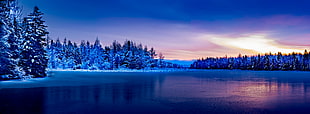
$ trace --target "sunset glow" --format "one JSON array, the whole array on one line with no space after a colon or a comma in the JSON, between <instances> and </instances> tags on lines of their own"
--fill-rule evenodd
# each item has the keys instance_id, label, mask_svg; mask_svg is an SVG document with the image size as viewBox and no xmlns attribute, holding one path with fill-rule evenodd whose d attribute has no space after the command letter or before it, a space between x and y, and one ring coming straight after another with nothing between
<instances>
[{"instance_id":1,"label":"sunset glow","mask_svg":"<svg viewBox=\"0 0 310 114\"><path fill-rule=\"evenodd\" d=\"M266 38L265 36L261 36L257 35L257 36L252 35L252 36L243 37L237 38L219 38L215 37L210 39L210 41L218 45L223 46L227 46L227 47L250 51L254 53L278 53L276 52L289 53L296 52L300 53L304 52L304 49L300 49L303 47L296 48L293 46L288 46L282 45L278 43L274 40L270 38ZM304 48L306 48L305 46Z\"/></svg>"}]
</instances>

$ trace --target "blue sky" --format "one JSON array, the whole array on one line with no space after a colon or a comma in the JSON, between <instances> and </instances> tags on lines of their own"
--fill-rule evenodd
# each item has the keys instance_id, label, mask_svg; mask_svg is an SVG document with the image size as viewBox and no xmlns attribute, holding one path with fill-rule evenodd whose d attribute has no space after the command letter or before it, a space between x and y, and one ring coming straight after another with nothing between
<instances>
[{"instance_id":1,"label":"blue sky","mask_svg":"<svg viewBox=\"0 0 310 114\"><path fill-rule=\"evenodd\" d=\"M36 4L45 14L45 19L50 31L50 36L54 39L67 37L69 39L79 43L81 39L94 41L97 35L104 45L109 45L114 39L122 42L127 39L153 47L159 52L163 52L167 59L179 59L186 60L195 59L208 56L236 56L240 53L245 54L254 54L268 52L278 52L276 51L289 52L293 51L300 52L310 47L310 8L307 6L310 2L305 0L289 0L291 1L279 0L90 0L86 1L76 0L20 0L20 5L22 5L27 15Z\"/></svg>"}]
</instances>

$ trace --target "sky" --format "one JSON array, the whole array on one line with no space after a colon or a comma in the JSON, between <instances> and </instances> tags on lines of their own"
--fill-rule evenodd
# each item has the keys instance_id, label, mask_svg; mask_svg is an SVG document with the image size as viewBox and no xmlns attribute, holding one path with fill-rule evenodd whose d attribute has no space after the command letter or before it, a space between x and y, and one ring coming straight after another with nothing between
<instances>
[{"instance_id":1,"label":"sky","mask_svg":"<svg viewBox=\"0 0 310 114\"><path fill-rule=\"evenodd\" d=\"M19 0L19 4L23 7L24 15L30 14L34 6L38 6L44 14L44 18L50 32L49 36L53 39L62 39L66 38L78 43L82 40L88 40L92 42L98 37L104 46L110 45L115 40L123 43L126 39L134 41L155 49L157 53L162 52L167 59L189 60L208 57L236 56L240 54L254 55L260 53L275 53L279 51L284 53L297 52L304 52L305 49L310 49L310 1L306 0Z\"/></svg>"}]
</instances>

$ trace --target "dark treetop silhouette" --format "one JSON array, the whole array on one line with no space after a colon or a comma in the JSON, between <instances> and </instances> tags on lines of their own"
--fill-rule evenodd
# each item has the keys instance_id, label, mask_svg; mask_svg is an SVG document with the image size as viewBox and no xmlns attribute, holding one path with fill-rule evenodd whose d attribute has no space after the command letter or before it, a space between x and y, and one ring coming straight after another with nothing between
<instances>
[{"instance_id":1,"label":"dark treetop silhouette","mask_svg":"<svg viewBox=\"0 0 310 114\"><path fill-rule=\"evenodd\" d=\"M310 69L310 60L309 53L306 49L304 53L305 54L297 53L283 54L280 52L277 54L271 54L271 53L263 55L250 56L250 57L246 55L242 56L241 57L241 53L238 57L232 57L226 58L228 57L216 58L209 58L196 60L191 66L191 68L202 69L233 69L254 70L292 70L309 71Z\"/></svg>"}]
</instances>

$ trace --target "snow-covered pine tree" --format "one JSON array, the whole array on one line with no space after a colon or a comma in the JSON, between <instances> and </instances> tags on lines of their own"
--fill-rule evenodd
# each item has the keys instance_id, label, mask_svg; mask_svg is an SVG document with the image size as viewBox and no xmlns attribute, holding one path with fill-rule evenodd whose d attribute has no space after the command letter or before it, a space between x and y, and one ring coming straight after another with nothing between
<instances>
[{"instance_id":1,"label":"snow-covered pine tree","mask_svg":"<svg viewBox=\"0 0 310 114\"><path fill-rule=\"evenodd\" d=\"M150 51L149 53L148 49L146 45L143 50L143 67L146 68L150 68L151 64L152 60L151 62Z\"/></svg>"},{"instance_id":2,"label":"snow-covered pine tree","mask_svg":"<svg viewBox=\"0 0 310 114\"><path fill-rule=\"evenodd\" d=\"M122 62L121 60L125 57L124 56L121 51L122 51L122 47L120 43L118 43L115 39L110 47L111 50L110 51L109 55L110 55L109 59L111 64L111 67L109 68L114 69L118 69L120 66Z\"/></svg>"},{"instance_id":3,"label":"snow-covered pine tree","mask_svg":"<svg viewBox=\"0 0 310 114\"><path fill-rule=\"evenodd\" d=\"M55 69L56 67L56 52L55 47L56 49L56 42L55 44L54 40L50 40L48 44L48 48L47 48L49 60L48 63L48 68L51 69Z\"/></svg>"},{"instance_id":4,"label":"snow-covered pine tree","mask_svg":"<svg viewBox=\"0 0 310 114\"><path fill-rule=\"evenodd\" d=\"M11 65L11 60L9 58L9 45L7 41L9 34L9 30L7 28L8 9L6 6L7 2L5 1L0 1L0 35L0 71L1 79L5 78L9 78L10 74L11 76L11 70L13 69L9 69L10 63Z\"/></svg>"},{"instance_id":5,"label":"snow-covered pine tree","mask_svg":"<svg viewBox=\"0 0 310 114\"><path fill-rule=\"evenodd\" d=\"M157 63L156 65L157 61L154 59L157 55L153 47L149 50L149 54L151 58L151 63L150 61L151 67L152 68L157 67Z\"/></svg>"},{"instance_id":6,"label":"snow-covered pine tree","mask_svg":"<svg viewBox=\"0 0 310 114\"><path fill-rule=\"evenodd\" d=\"M132 58L133 60L132 55L132 50L131 52L132 47L132 45L131 47L132 42L128 40L126 40L123 45L122 48L121 54L118 55L121 55L121 60L120 64L121 62L121 67L124 68L128 68L130 67L132 63Z\"/></svg>"},{"instance_id":7,"label":"snow-covered pine tree","mask_svg":"<svg viewBox=\"0 0 310 114\"><path fill-rule=\"evenodd\" d=\"M63 60L62 62L64 54L64 53L62 49L62 45L59 39L59 37L56 41L54 48L55 52L55 60L50 60L55 62L55 68L63 68Z\"/></svg>"},{"instance_id":8,"label":"snow-covered pine tree","mask_svg":"<svg viewBox=\"0 0 310 114\"><path fill-rule=\"evenodd\" d=\"M47 64L48 62L47 53L45 49L46 43L46 35L48 34L47 30L47 26L45 25L43 20L42 18L43 14L39 9L38 7L34 7L34 11L24 18L24 34L23 34L25 39L23 42L23 49L21 53L21 64L26 74L35 77L44 77L47 75L46 72Z\"/></svg>"},{"instance_id":9,"label":"snow-covered pine tree","mask_svg":"<svg viewBox=\"0 0 310 114\"><path fill-rule=\"evenodd\" d=\"M81 65L80 68L83 69L88 69L89 67L89 58L88 60L89 52L88 54L89 49L90 45L89 47L89 43L87 40L88 43L87 43L83 40L82 39L80 46L81 61Z\"/></svg>"},{"instance_id":10,"label":"snow-covered pine tree","mask_svg":"<svg viewBox=\"0 0 310 114\"><path fill-rule=\"evenodd\" d=\"M62 65L60 65L62 69L71 69L75 67L74 57L73 52L74 49L73 44L69 39L68 42L66 38L65 38L62 46L62 50L61 53L63 53L61 58L63 58L60 60L62 60L60 64Z\"/></svg>"},{"instance_id":11,"label":"snow-covered pine tree","mask_svg":"<svg viewBox=\"0 0 310 114\"><path fill-rule=\"evenodd\" d=\"M81 57L82 59L80 52L80 50L77 44L74 42L73 47L73 52L74 60L74 64L75 64L73 69L76 69L81 66Z\"/></svg>"},{"instance_id":12,"label":"snow-covered pine tree","mask_svg":"<svg viewBox=\"0 0 310 114\"><path fill-rule=\"evenodd\" d=\"M105 69L112 69L111 54L111 48L109 46L105 46L103 54L105 55L103 56L104 62L104 66L103 64L104 68Z\"/></svg>"},{"instance_id":13,"label":"snow-covered pine tree","mask_svg":"<svg viewBox=\"0 0 310 114\"><path fill-rule=\"evenodd\" d=\"M62 50L61 53L62 53L61 56L62 56L61 59L62 57L61 62L59 66L61 66L62 69L68 69L66 68L68 59L67 58L67 54L68 56L67 51L68 53L67 46L67 40L65 37L64 39L61 50Z\"/></svg>"},{"instance_id":14,"label":"snow-covered pine tree","mask_svg":"<svg viewBox=\"0 0 310 114\"><path fill-rule=\"evenodd\" d=\"M66 53L67 58L66 56L67 60L66 67L70 69L74 68L75 66L74 51L74 47L73 43L69 40L68 39L67 52L66 51L67 55Z\"/></svg>"},{"instance_id":15,"label":"snow-covered pine tree","mask_svg":"<svg viewBox=\"0 0 310 114\"><path fill-rule=\"evenodd\" d=\"M91 50L90 57L91 62L92 66L91 66L92 68L90 69L103 70L104 68L104 55L103 51L104 52L99 40L98 37L97 37L93 46Z\"/></svg>"},{"instance_id":16,"label":"snow-covered pine tree","mask_svg":"<svg viewBox=\"0 0 310 114\"><path fill-rule=\"evenodd\" d=\"M138 53L136 55L137 60L136 61L136 68L138 69L142 69L146 67L145 63L147 63L147 61L144 56L144 52L142 44L140 43L141 44L137 45L137 51Z\"/></svg>"},{"instance_id":17,"label":"snow-covered pine tree","mask_svg":"<svg viewBox=\"0 0 310 114\"><path fill-rule=\"evenodd\" d=\"M59 66L58 64L59 68L66 69L73 69L75 66L74 51L74 46L73 44L69 39L67 43L67 39L65 38L63 43L62 46L59 47L61 48L60 51L58 53L60 54L58 54L60 61L61 62L58 62Z\"/></svg>"},{"instance_id":18,"label":"snow-covered pine tree","mask_svg":"<svg viewBox=\"0 0 310 114\"><path fill-rule=\"evenodd\" d=\"M10 59L14 60L13 61L13 65L14 69L13 74L13 78L22 78L25 74L21 67L18 65L20 60L20 50L22 49L21 44L24 39L23 40L22 33L22 26L20 22L21 16L21 8L18 7L17 2L16 0L11 0L11 3L9 3L10 13L11 27L11 33L9 37L8 42L10 45L10 49L9 47L11 54Z\"/></svg>"},{"instance_id":19,"label":"snow-covered pine tree","mask_svg":"<svg viewBox=\"0 0 310 114\"><path fill-rule=\"evenodd\" d=\"M20 9L17 5L17 4L16 0L1 0L0 3L0 20L1 18L0 27L1 25L0 36L0 52L0 59L1 63L0 67L1 77L10 79L13 78L22 78L23 73L21 72L19 66L18 68L19 54L20 47L19 46L21 39L21 31L20 26L18 20L20 16Z\"/></svg>"}]
</instances>

